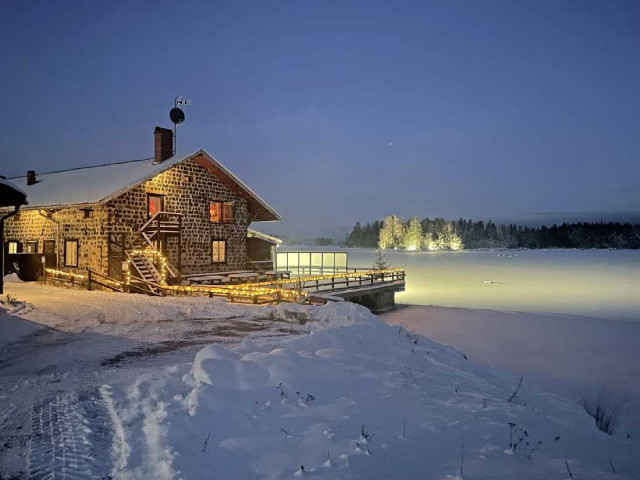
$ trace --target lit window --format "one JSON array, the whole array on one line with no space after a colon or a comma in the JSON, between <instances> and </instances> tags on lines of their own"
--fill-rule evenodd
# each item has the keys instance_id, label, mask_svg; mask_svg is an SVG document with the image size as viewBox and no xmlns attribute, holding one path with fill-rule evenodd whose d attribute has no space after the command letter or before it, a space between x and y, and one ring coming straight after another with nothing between
<instances>
[{"instance_id":1,"label":"lit window","mask_svg":"<svg viewBox=\"0 0 640 480\"><path fill-rule=\"evenodd\" d=\"M38 242L36 241L27 241L26 244L26 253L37 253L38 249Z\"/></svg>"},{"instance_id":2,"label":"lit window","mask_svg":"<svg viewBox=\"0 0 640 480\"><path fill-rule=\"evenodd\" d=\"M219 263L226 262L226 240L212 240L212 263Z\"/></svg>"},{"instance_id":3,"label":"lit window","mask_svg":"<svg viewBox=\"0 0 640 480\"><path fill-rule=\"evenodd\" d=\"M228 223L232 223L234 220L234 205L232 202L228 202L223 204L223 222Z\"/></svg>"},{"instance_id":4,"label":"lit window","mask_svg":"<svg viewBox=\"0 0 640 480\"><path fill-rule=\"evenodd\" d=\"M9 241L8 244L8 250L7 250L9 254L14 254L18 253L19 247L19 242L15 241Z\"/></svg>"},{"instance_id":5,"label":"lit window","mask_svg":"<svg viewBox=\"0 0 640 480\"><path fill-rule=\"evenodd\" d=\"M210 201L209 206L209 215L211 223L221 223L222 219L222 203L217 201Z\"/></svg>"},{"instance_id":6,"label":"lit window","mask_svg":"<svg viewBox=\"0 0 640 480\"><path fill-rule=\"evenodd\" d=\"M78 240L65 240L64 262L66 267L78 267Z\"/></svg>"},{"instance_id":7,"label":"lit window","mask_svg":"<svg viewBox=\"0 0 640 480\"><path fill-rule=\"evenodd\" d=\"M153 194L148 194L147 200L147 204L148 216L151 217L160 212L163 211L163 195Z\"/></svg>"}]
</instances>

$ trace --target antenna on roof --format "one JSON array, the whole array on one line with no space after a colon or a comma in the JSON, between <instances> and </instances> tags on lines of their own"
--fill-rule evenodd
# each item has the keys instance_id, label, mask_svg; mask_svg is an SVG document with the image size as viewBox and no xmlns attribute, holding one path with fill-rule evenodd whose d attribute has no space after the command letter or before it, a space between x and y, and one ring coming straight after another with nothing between
<instances>
[{"instance_id":1,"label":"antenna on roof","mask_svg":"<svg viewBox=\"0 0 640 480\"><path fill-rule=\"evenodd\" d=\"M181 107L183 106L190 105L192 101L183 97L179 95L175 98L174 103L174 108L171 109L169 115L171 120L174 124L174 148L173 153L175 154L177 150L177 125L183 123L185 119L185 115Z\"/></svg>"}]
</instances>

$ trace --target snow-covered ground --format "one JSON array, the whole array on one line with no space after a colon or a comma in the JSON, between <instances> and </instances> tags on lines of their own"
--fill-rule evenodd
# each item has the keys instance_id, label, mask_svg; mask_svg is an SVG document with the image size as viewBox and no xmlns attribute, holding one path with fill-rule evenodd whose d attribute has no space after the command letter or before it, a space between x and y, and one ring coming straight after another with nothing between
<instances>
[{"instance_id":1,"label":"snow-covered ground","mask_svg":"<svg viewBox=\"0 0 640 480\"><path fill-rule=\"evenodd\" d=\"M72 478L103 478L111 469L110 456L104 453L110 449L113 430L106 401L110 389L135 382L140 375L161 372L169 366L192 361L195 354L200 348L211 343L237 344L245 338L287 335L301 327L296 319L268 317L268 311L208 298L163 298L65 289L20 282L13 276L5 286L5 291L15 302L0 309L0 478L22 478L61 478L64 471Z\"/></svg>"},{"instance_id":2,"label":"snow-covered ground","mask_svg":"<svg viewBox=\"0 0 640 480\"><path fill-rule=\"evenodd\" d=\"M316 308L285 304L276 307L232 306L214 298L159 298L66 290L12 282L6 291L21 301L0 316L2 351L0 359L0 477L53 478L228 478L570 478L635 478L640 471L638 438L603 434L577 403L536 389L532 383L525 381L516 396L517 380L478 364L460 352L381 321L360 306L344 302ZM179 343L191 339L213 344L205 347Z\"/></svg>"}]
</instances>

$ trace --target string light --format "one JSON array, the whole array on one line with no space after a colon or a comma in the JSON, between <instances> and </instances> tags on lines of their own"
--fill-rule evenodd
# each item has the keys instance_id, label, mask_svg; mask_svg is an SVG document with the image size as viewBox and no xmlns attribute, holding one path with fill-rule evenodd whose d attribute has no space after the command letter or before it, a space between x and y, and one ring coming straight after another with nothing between
<instances>
[{"instance_id":1,"label":"string light","mask_svg":"<svg viewBox=\"0 0 640 480\"><path fill-rule=\"evenodd\" d=\"M130 285L131 281L130 265L131 261L128 259L126 260L125 261L125 272L124 285L126 286Z\"/></svg>"},{"instance_id":2,"label":"string light","mask_svg":"<svg viewBox=\"0 0 640 480\"><path fill-rule=\"evenodd\" d=\"M158 285L164 292L173 292L179 295L200 294L224 296L232 300L239 298L248 298L257 303L261 299L266 302L283 301L302 302L310 293L303 290L305 282L319 282L323 280L333 280L343 278L361 279L367 277L372 279L381 278L389 274L401 276L405 276L405 270L401 268L391 268L380 270L373 270L301 277L269 281L255 282L233 285L206 286L166 285L166 259L159 252L151 250L135 250L128 253L133 254L150 254L159 259L161 276L163 285ZM117 287L128 286L131 282L130 264L131 260L127 259L125 277L123 282L101 277L100 282ZM49 274L56 276L63 276L73 279L86 279L85 275L48 268L44 270ZM295 285L286 287L283 285Z\"/></svg>"},{"instance_id":3,"label":"string light","mask_svg":"<svg viewBox=\"0 0 640 480\"><path fill-rule=\"evenodd\" d=\"M173 291L179 294L196 293L234 297L245 297L252 298L265 297L274 301L282 300L289 301L299 301L301 297L308 297L309 293L303 290L305 282L352 277L356 278L369 277L378 279L380 275L391 274L405 275L405 270L400 268L391 268L382 270L371 270L359 272L311 276L271 281L246 283L235 285L203 286L162 286L165 291ZM276 285L286 285L297 283L298 287L273 288Z\"/></svg>"},{"instance_id":4,"label":"string light","mask_svg":"<svg viewBox=\"0 0 640 480\"><path fill-rule=\"evenodd\" d=\"M72 279L83 279L87 278L83 275L64 271L56 270L51 268L47 268L45 269L46 273L56 276L65 276Z\"/></svg>"},{"instance_id":5,"label":"string light","mask_svg":"<svg viewBox=\"0 0 640 480\"><path fill-rule=\"evenodd\" d=\"M123 288L124 282L119 281L108 278L103 277L105 276L100 276L99 282L119 288Z\"/></svg>"},{"instance_id":6,"label":"string light","mask_svg":"<svg viewBox=\"0 0 640 480\"><path fill-rule=\"evenodd\" d=\"M127 252L129 256L138 255L143 255L147 257L151 256L153 260L151 261L154 263L158 263L160 267L159 271L160 275L160 282L162 285L166 285L167 272L168 268L167 261L166 257L164 256L158 251L152 248L142 249L128 250ZM130 263L130 259L126 261ZM128 268L126 272L129 272ZM128 263L127 267L130 265ZM130 274L129 277L130 280Z\"/></svg>"}]
</instances>

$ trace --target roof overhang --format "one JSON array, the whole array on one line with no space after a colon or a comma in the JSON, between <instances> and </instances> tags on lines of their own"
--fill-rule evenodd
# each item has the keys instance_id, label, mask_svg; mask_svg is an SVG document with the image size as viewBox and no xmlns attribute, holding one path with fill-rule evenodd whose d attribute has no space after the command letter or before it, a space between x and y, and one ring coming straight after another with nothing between
<instances>
[{"instance_id":1,"label":"roof overhang","mask_svg":"<svg viewBox=\"0 0 640 480\"><path fill-rule=\"evenodd\" d=\"M282 240L272 236L251 229L247 229L247 238L257 238L264 241L277 245L282 244Z\"/></svg>"}]
</instances>

